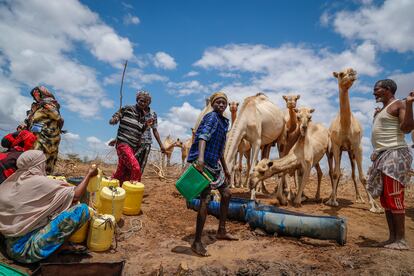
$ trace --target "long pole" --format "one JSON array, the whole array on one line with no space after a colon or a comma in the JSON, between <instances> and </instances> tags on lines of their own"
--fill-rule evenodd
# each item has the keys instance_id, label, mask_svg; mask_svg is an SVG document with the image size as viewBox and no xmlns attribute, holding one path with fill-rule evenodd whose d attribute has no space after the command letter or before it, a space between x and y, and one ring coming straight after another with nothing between
<instances>
[{"instance_id":1,"label":"long pole","mask_svg":"<svg viewBox=\"0 0 414 276\"><path fill-rule=\"evenodd\" d=\"M122 106L122 100L123 92L122 94L123 86L124 78L126 69L127 67L128 61L126 60L125 62L123 71L122 76L121 82L120 93L120 105L119 110L121 110Z\"/></svg>"}]
</instances>

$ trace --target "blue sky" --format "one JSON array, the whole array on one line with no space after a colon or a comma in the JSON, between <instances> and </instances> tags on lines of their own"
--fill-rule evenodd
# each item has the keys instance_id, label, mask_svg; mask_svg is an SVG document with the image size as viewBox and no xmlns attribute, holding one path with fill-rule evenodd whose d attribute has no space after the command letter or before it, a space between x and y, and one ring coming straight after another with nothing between
<instances>
[{"instance_id":1,"label":"blue sky","mask_svg":"<svg viewBox=\"0 0 414 276\"><path fill-rule=\"evenodd\" d=\"M303 95L297 104L316 108L314 120L329 125L338 110L338 88L332 73L352 66L358 73L358 80L351 89L351 108L364 127L364 144L365 167L369 164L371 119L375 103L372 97L372 86L376 80L391 77L397 81L399 96L404 97L414 86L414 17L414 2L409 0L379 1L359 0L342 2L334 1L98 1L74 1L8 0L0 2L0 126L1 134L13 129L23 118L31 102L29 90L38 84L43 84L53 91L61 104L66 129L70 132L63 136L61 153L76 152L83 156L111 156L115 153L104 144L116 135L116 128L106 123L119 106L119 90L123 61L129 60L124 88L124 104L133 104L136 90L142 88L150 91L153 98L152 107L159 115L159 130L163 138L169 134L183 139L187 138L198 114L203 107L205 97L217 90L224 90L232 100L242 102L244 98L260 91L265 92L276 105L285 107L281 95L292 93Z\"/></svg>"}]
</instances>

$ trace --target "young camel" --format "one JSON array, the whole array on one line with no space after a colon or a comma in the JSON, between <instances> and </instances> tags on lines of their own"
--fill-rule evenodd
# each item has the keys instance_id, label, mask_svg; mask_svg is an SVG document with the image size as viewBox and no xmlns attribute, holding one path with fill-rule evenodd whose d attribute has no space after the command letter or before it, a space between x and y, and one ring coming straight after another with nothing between
<instances>
[{"instance_id":1,"label":"young camel","mask_svg":"<svg viewBox=\"0 0 414 276\"><path fill-rule=\"evenodd\" d=\"M191 147L193 139L194 138L189 138L183 143L182 144L181 150L182 160L182 169L184 169L186 158L188 157L189 151Z\"/></svg>"},{"instance_id":2,"label":"young camel","mask_svg":"<svg viewBox=\"0 0 414 276\"><path fill-rule=\"evenodd\" d=\"M174 149L174 147L177 147L182 148L183 145L179 138L176 138L178 139L174 141L174 139L169 135L164 139L163 144L165 149L165 153L162 154L162 167L165 168L165 157L167 157L167 167L170 166L170 162L172 153Z\"/></svg>"},{"instance_id":3,"label":"young camel","mask_svg":"<svg viewBox=\"0 0 414 276\"><path fill-rule=\"evenodd\" d=\"M370 211L375 213L382 212L382 208L376 203L370 194L366 191L366 181L362 166L362 156L363 156L361 143L363 132L361 124L354 116L351 111L350 103L349 90L353 84L357 77L357 72L351 68L349 68L339 72L333 72L333 76L338 79L340 109L338 114L332 122L330 127L331 141L332 146L331 153L333 156L335 162L333 174L333 179L332 192L329 199L325 204L332 206L338 206L337 197L337 189L341 174L340 163L341 165L341 156L343 151L349 152L348 153L351 165L351 174L356 193L356 202L364 202L359 192L355 175L355 161L358 169L359 179L364 188L367 193L371 207Z\"/></svg>"},{"instance_id":4,"label":"young camel","mask_svg":"<svg viewBox=\"0 0 414 276\"><path fill-rule=\"evenodd\" d=\"M298 110L297 115L299 123L300 136L293 147L286 156L279 159L273 160L263 159L258 163L250 177L250 187L255 186L260 181L262 181L276 174L284 173L297 174L298 182L298 190L293 204L297 207L301 206L302 196L304 188L309 178L311 168L315 167L317 171L318 186L315 198L320 201L320 187L322 176L322 172L319 165L321 159L326 154L328 158L328 164L331 164L329 153L330 144L329 131L321 124L316 124L311 121L312 114L315 110L303 107ZM278 193L277 198L279 199L281 195ZM328 171L332 172L330 166Z\"/></svg>"},{"instance_id":5,"label":"young camel","mask_svg":"<svg viewBox=\"0 0 414 276\"><path fill-rule=\"evenodd\" d=\"M235 160L236 163L238 158L238 163L234 166L237 168L233 171L231 179L231 188L243 186L242 184L242 180L243 156L247 159L248 169L250 169L249 165L250 163L250 145L247 141L243 139L240 143L237 155L239 156ZM237 114L239 103L234 101L229 103L229 108L231 115L231 126L233 126L235 121L237 117ZM246 186L247 188L247 185L243 185Z\"/></svg>"},{"instance_id":6,"label":"young camel","mask_svg":"<svg viewBox=\"0 0 414 276\"><path fill-rule=\"evenodd\" d=\"M285 122L283 112L275 105L263 94L260 93L256 95L246 98L237 117L235 122L228 135L224 156L230 174L233 172L236 155L241 141L244 139L251 145L252 155L250 162L250 164L254 164L258 158L260 146L270 144L279 139L284 130ZM255 188L250 187L251 195L251 199L255 199ZM247 175L250 175L250 168Z\"/></svg>"}]
</instances>

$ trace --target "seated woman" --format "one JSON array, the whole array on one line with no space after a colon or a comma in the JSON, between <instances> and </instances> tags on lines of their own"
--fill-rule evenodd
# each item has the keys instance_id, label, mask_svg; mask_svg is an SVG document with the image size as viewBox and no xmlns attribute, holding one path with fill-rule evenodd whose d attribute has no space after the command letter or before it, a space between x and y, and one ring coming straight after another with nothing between
<instances>
[{"instance_id":1,"label":"seated woman","mask_svg":"<svg viewBox=\"0 0 414 276\"><path fill-rule=\"evenodd\" d=\"M16 171L17 167L16 162L19 156L25 151L32 149L37 138L34 134L29 131L25 130L21 130L6 135L1 141L1 146L8 151L0 153L0 184Z\"/></svg>"},{"instance_id":2,"label":"seated woman","mask_svg":"<svg viewBox=\"0 0 414 276\"><path fill-rule=\"evenodd\" d=\"M77 187L71 186L59 180L50 179L46 177L46 158L43 152L38 150L29 150L20 155L17 161L17 171L0 185L0 232L5 236L6 251L11 258L22 263L31 263L39 261L48 257L61 246L70 235L88 221L90 215L86 204L74 204L78 201L85 191L90 178L98 174L98 169L90 168L85 178Z\"/></svg>"}]
</instances>

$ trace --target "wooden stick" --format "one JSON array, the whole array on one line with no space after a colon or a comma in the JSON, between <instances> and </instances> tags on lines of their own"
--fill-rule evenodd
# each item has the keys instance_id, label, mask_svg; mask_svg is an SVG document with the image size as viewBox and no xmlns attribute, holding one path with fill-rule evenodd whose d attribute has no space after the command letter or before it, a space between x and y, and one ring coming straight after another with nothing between
<instances>
[{"instance_id":1,"label":"wooden stick","mask_svg":"<svg viewBox=\"0 0 414 276\"><path fill-rule=\"evenodd\" d=\"M123 85L125 73L127 66L128 62L126 59L124 66L121 82L120 93L120 105L119 110L121 110L122 106L122 99L123 93L122 95Z\"/></svg>"}]
</instances>

